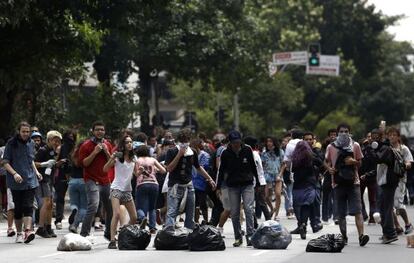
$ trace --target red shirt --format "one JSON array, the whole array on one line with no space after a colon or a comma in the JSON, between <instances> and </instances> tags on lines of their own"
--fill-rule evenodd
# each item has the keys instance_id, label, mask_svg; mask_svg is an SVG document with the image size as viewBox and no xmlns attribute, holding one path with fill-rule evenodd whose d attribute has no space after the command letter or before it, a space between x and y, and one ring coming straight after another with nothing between
<instances>
[{"instance_id":1,"label":"red shirt","mask_svg":"<svg viewBox=\"0 0 414 263\"><path fill-rule=\"evenodd\" d=\"M102 151L98 154L97 154L91 164L87 167L83 167L83 175L85 181L91 180L96 182L102 185L107 185L111 183L107 173L103 172L103 168L107 161L108 160L106 154ZM97 144L90 139L83 143L79 151L79 160L81 164L83 164L83 160L89 156L94 150ZM109 152L112 152L112 147L110 143L104 140L104 144L108 147Z\"/></svg>"}]
</instances>

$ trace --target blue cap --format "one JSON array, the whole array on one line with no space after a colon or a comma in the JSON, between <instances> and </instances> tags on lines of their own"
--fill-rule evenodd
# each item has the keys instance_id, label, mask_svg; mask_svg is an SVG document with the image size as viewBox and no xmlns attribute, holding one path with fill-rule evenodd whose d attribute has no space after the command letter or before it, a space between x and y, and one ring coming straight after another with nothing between
<instances>
[{"instance_id":1,"label":"blue cap","mask_svg":"<svg viewBox=\"0 0 414 263\"><path fill-rule=\"evenodd\" d=\"M228 138L230 142L242 141L241 140L241 136L240 132L239 132L235 130L231 131L230 131L228 135Z\"/></svg>"},{"instance_id":2,"label":"blue cap","mask_svg":"<svg viewBox=\"0 0 414 263\"><path fill-rule=\"evenodd\" d=\"M31 134L31 138L37 137L41 137L42 139L42 134L36 131Z\"/></svg>"},{"instance_id":3,"label":"blue cap","mask_svg":"<svg viewBox=\"0 0 414 263\"><path fill-rule=\"evenodd\" d=\"M137 141L133 141L133 149L135 149L139 147L140 146L145 145L145 143Z\"/></svg>"}]
</instances>

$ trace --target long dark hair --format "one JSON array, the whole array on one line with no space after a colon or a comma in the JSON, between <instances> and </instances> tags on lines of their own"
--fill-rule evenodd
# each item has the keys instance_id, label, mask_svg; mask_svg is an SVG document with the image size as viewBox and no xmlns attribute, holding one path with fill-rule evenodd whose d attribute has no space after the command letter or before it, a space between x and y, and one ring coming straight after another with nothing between
<instances>
[{"instance_id":1,"label":"long dark hair","mask_svg":"<svg viewBox=\"0 0 414 263\"><path fill-rule=\"evenodd\" d=\"M124 161L124 154L125 154L127 150L125 146L125 144L126 138L130 138L132 141L132 137L129 135L124 135L121 140L120 140L118 144L117 149L118 152L122 152L123 154L121 158L119 158L119 160L122 164ZM132 160L135 154L134 153L133 149L132 149L128 152L128 156L130 160Z\"/></svg>"},{"instance_id":2,"label":"long dark hair","mask_svg":"<svg viewBox=\"0 0 414 263\"><path fill-rule=\"evenodd\" d=\"M265 140L265 145L266 151L270 151L271 150L267 148L267 140L269 139L273 142L275 155L278 156L280 156L280 146L279 142L275 137L271 136L267 136Z\"/></svg>"},{"instance_id":3,"label":"long dark hair","mask_svg":"<svg viewBox=\"0 0 414 263\"><path fill-rule=\"evenodd\" d=\"M85 140L81 140L73 149L73 150L70 155L72 163L77 167L82 167L82 165L83 164L79 163L79 151L81 147Z\"/></svg>"},{"instance_id":4,"label":"long dark hair","mask_svg":"<svg viewBox=\"0 0 414 263\"><path fill-rule=\"evenodd\" d=\"M312 159L313 157L312 150L309 145L306 141L301 141L299 142L298 142L292 154L292 166L297 168L300 167L308 167L312 165Z\"/></svg>"}]
</instances>

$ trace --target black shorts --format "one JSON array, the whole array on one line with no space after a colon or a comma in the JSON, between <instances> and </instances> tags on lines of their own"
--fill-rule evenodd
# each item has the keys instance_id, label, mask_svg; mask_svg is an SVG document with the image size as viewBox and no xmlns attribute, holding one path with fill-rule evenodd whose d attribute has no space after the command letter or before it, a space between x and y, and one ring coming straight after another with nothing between
<instances>
[{"instance_id":1,"label":"black shorts","mask_svg":"<svg viewBox=\"0 0 414 263\"><path fill-rule=\"evenodd\" d=\"M206 201L207 195L205 191L203 191L195 189L195 206L204 209L208 208L207 207L207 199Z\"/></svg>"},{"instance_id":2,"label":"black shorts","mask_svg":"<svg viewBox=\"0 0 414 263\"><path fill-rule=\"evenodd\" d=\"M362 210L360 188L360 185L353 185L351 186L337 186L334 190L336 197L338 216L340 219L344 219L348 215L355 215L361 213Z\"/></svg>"}]
</instances>

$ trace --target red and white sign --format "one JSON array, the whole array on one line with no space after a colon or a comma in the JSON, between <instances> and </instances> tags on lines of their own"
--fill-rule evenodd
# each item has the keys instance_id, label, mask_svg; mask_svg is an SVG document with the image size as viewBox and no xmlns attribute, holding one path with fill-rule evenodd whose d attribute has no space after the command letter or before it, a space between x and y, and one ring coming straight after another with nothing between
<instances>
[{"instance_id":1,"label":"red and white sign","mask_svg":"<svg viewBox=\"0 0 414 263\"><path fill-rule=\"evenodd\" d=\"M339 56L331 55L320 55L319 62L319 66L309 66L308 62L307 64L306 69L306 74L311 75L316 75L335 76L339 76L340 61L340 57Z\"/></svg>"},{"instance_id":2,"label":"red and white sign","mask_svg":"<svg viewBox=\"0 0 414 263\"><path fill-rule=\"evenodd\" d=\"M273 56L273 63L277 65L293 64L300 65L305 65L307 62L308 57L308 53L305 51L296 51L294 52L290 52L274 53Z\"/></svg>"}]
</instances>

